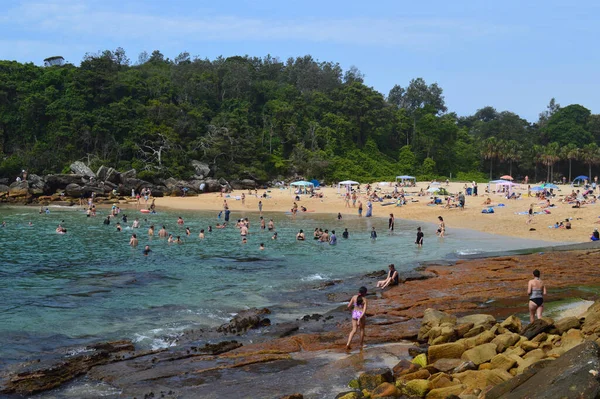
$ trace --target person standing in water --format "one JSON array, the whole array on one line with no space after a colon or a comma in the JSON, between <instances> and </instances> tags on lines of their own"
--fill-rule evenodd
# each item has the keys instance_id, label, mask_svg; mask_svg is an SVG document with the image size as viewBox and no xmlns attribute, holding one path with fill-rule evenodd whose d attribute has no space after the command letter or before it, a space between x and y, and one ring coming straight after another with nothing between
<instances>
[{"instance_id":1,"label":"person standing in water","mask_svg":"<svg viewBox=\"0 0 600 399\"><path fill-rule=\"evenodd\" d=\"M352 297L348 305L348 308L352 308L352 329L349 335L346 347L347 350L351 350L351 342L358 329L360 332L360 346L362 349L364 341L366 320L367 302L366 296L367 292L367 288L363 286L359 288L358 294Z\"/></svg>"},{"instance_id":2,"label":"person standing in water","mask_svg":"<svg viewBox=\"0 0 600 399\"><path fill-rule=\"evenodd\" d=\"M377 238L377 233L374 226L373 228L372 226L372 232L371 230L370 237L372 241L375 241Z\"/></svg>"},{"instance_id":3,"label":"person standing in water","mask_svg":"<svg viewBox=\"0 0 600 399\"><path fill-rule=\"evenodd\" d=\"M260 215L261 216L262 216L262 212L263 206L261 199L258 203L258 207Z\"/></svg>"},{"instance_id":4,"label":"person standing in water","mask_svg":"<svg viewBox=\"0 0 600 399\"><path fill-rule=\"evenodd\" d=\"M445 231L445 223L442 216L438 216L439 223L438 227L437 234L439 237L444 237Z\"/></svg>"},{"instance_id":5,"label":"person standing in water","mask_svg":"<svg viewBox=\"0 0 600 399\"><path fill-rule=\"evenodd\" d=\"M130 239L129 245L133 247L136 247L138 244L138 240L136 234L132 234L131 238Z\"/></svg>"},{"instance_id":6,"label":"person standing in water","mask_svg":"<svg viewBox=\"0 0 600 399\"><path fill-rule=\"evenodd\" d=\"M336 245L337 243L337 237L335 233L335 230L332 230L329 240L329 244L332 245Z\"/></svg>"},{"instance_id":7,"label":"person standing in water","mask_svg":"<svg viewBox=\"0 0 600 399\"><path fill-rule=\"evenodd\" d=\"M417 235L416 239L415 244L417 244L419 248L422 247L424 238L424 235L421 229L421 227L418 227L417 230Z\"/></svg>"},{"instance_id":8,"label":"person standing in water","mask_svg":"<svg viewBox=\"0 0 600 399\"><path fill-rule=\"evenodd\" d=\"M528 289L527 293L529 296L529 303L530 323L533 323L537 315L537 319L539 319L542 317L543 309L543 296L547 294L546 288L544 282L540 278L540 271L536 269L533 272L534 279L530 280L528 283Z\"/></svg>"},{"instance_id":9,"label":"person standing in water","mask_svg":"<svg viewBox=\"0 0 600 399\"><path fill-rule=\"evenodd\" d=\"M393 233L394 229L395 218L394 217L393 213L390 213L390 216L388 222L388 227L389 231Z\"/></svg>"},{"instance_id":10,"label":"person standing in water","mask_svg":"<svg viewBox=\"0 0 600 399\"><path fill-rule=\"evenodd\" d=\"M343 234L342 232L342 236L344 239L348 239L349 237L349 233L347 228L345 228Z\"/></svg>"},{"instance_id":11,"label":"person standing in water","mask_svg":"<svg viewBox=\"0 0 600 399\"><path fill-rule=\"evenodd\" d=\"M362 217L363 205L361 201L359 199L358 204L358 216L361 217Z\"/></svg>"}]
</instances>

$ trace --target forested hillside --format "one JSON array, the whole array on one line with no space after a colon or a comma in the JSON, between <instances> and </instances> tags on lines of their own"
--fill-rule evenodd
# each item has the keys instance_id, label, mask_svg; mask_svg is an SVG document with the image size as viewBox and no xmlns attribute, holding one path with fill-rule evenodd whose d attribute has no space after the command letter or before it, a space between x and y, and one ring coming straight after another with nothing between
<instances>
[{"instance_id":1,"label":"forested hillside","mask_svg":"<svg viewBox=\"0 0 600 399\"><path fill-rule=\"evenodd\" d=\"M143 178L171 176L185 178L192 174L190 160L195 159L208 163L218 177L255 179L261 181L296 174L331 181L351 178L363 181L388 180L399 174L413 174L427 178L449 176L470 179L507 174L541 179L556 178L574 172L588 174L593 166L600 163L600 115L593 115L581 105L560 106L552 101L536 123L531 124L512 112L483 107L472 116L459 117L446 107L441 86L416 79L397 77L402 84L394 87L386 97L365 84L362 74L354 67L344 72L337 63L317 61L308 56L283 61L270 57L193 58L184 52L173 60L166 59L159 51L142 55L132 64L122 49L86 56L79 66L70 65L45 67L6 61L0 62L0 177L13 177L23 169L39 174L62 172L72 161L81 160L94 169L102 164L124 170L135 167Z\"/></svg>"}]
</instances>

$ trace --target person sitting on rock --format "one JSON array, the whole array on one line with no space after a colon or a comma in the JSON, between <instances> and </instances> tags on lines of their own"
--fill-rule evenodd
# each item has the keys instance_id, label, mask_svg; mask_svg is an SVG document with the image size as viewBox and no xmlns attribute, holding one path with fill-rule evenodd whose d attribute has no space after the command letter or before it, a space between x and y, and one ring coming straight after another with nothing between
<instances>
[{"instance_id":1,"label":"person sitting on rock","mask_svg":"<svg viewBox=\"0 0 600 399\"><path fill-rule=\"evenodd\" d=\"M388 266L389 270L387 276L385 280L381 280L377 282L377 288L385 289L387 286L391 286L398 285L399 283L399 276L394 264L391 264Z\"/></svg>"}]
</instances>

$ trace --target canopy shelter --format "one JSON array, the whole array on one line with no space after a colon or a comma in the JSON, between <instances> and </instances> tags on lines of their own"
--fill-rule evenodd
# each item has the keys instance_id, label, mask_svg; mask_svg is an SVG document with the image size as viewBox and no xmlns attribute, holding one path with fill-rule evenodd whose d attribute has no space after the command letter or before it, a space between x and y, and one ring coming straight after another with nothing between
<instances>
[{"instance_id":1,"label":"canopy shelter","mask_svg":"<svg viewBox=\"0 0 600 399\"><path fill-rule=\"evenodd\" d=\"M440 191L440 188L438 187L429 187L431 188L427 189L427 192L432 193Z\"/></svg>"},{"instance_id":2,"label":"canopy shelter","mask_svg":"<svg viewBox=\"0 0 600 399\"><path fill-rule=\"evenodd\" d=\"M507 188L508 193L510 193L513 186L519 186L519 184L511 182L511 181L502 180L496 182L496 187L495 191L497 192L500 191L501 188Z\"/></svg>"},{"instance_id":3,"label":"canopy shelter","mask_svg":"<svg viewBox=\"0 0 600 399\"><path fill-rule=\"evenodd\" d=\"M512 181L514 179L509 175L503 175L505 176L501 176L500 179L504 180L508 180Z\"/></svg>"},{"instance_id":4,"label":"canopy shelter","mask_svg":"<svg viewBox=\"0 0 600 399\"><path fill-rule=\"evenodd\" d=\"M576 184L579 185L583 184L585 180L590 181L589 177L584 175L581 175L574 178L571 184L572 186Z\"/></svg>"},{"instance_id":5,"label":"canopy shelter","mask_svg":"<svg viewBox=\"0 0 600 399\"><path fill-rule=\"evenodd\" d=\"M433 182L429 185L432 186L439 186L442 184L439 182Z\"/></svg>"},{"instance_id":6,"label":"canopy shelter","mask_svg":"<svg viewBox=\"0 0 600 399\"><path fill-rule=\"evenodd\" d=\"M416 177L407 175L402 175L400 176L396 176L396 182L401 181L401 183L404 183L409 180L414 180L415 184L416 182Z\"/></svg>"},{"instance_id":7,"label":"canopy shelter","mask_svg":"<svg viewBox=\"0 0 600 399\"><path fill-rule=\"evenodd\" d=\"M346 189L346 192L350 192L353 185L359 185L360 183L350 180L346 180L338 183L338 193L340 193L340 190L343 185Z\"/></svg>"},{"instance_id":8,"label":"canopy shelter","mask_svg":"<svg viewBox=\"0 0 600 399\"><path fill-rule=\"evenodd\" d=\"M536 187L532 187L530 190L534 192L539 192L544 191L544 188L540 186L534 186Z\"/></svg>"},{"instance_id":9,"label":"canopy shelter","mask_svg":"<svg viewBox=\"0 0 600 399\"><path fill-rule=\"evenodd\" d=\"M290 188L295 187L300 187L305 194L307 192L307 188L310 187L314 188L314 183L307 181L295 181L297 182L290 183Z\"/></svg>"},{"instance_id":10,"label":"canopy shelter","mask_svg":"<svg viewBox=\"0 0 600 399\"><path fill-rule=\"evenodd\" d=\"M309 182L313 183L315 188L318 187L320 187L320 184L318 180L314 179L313 179Z\"/></svg>"},{"instance_id":11,"label":"canopy shelter","mask_svg":"<svg viewBox=\"0 0 600 399\"><path fill-rule=\"evenodd\" d=\"M545 189L558 189L560 188L556 185L551 183L547 183L541 186Z\"/></svg>"}]
</instances>

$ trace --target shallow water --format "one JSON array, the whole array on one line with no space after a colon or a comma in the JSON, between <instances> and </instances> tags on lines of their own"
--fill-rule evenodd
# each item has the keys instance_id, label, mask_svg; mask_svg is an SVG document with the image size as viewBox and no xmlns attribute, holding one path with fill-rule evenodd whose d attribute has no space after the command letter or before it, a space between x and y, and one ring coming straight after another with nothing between
<instances>
[{"instance_id":1,"label":"shallow water","mask_svg":"<svg viewBox=\"0 0 600 399\"><path fill-rule=\"evenodd\" d=\"M204 241L198 238L199 229L221 222L214 212L161 212L156 215L144 215L132 209L122 211L130 217L122 232L116 232L115 221L108 227L101 224L108 210L101 210L96 218L89 218L78 208L50 208L50 214L38 214L38 208L0 208L0 220L6 221L6 227L0 229L0 293L0 365L21 360L42 351L104 339L129 338L145 349L171 346L174 338L184 329L199 326L217 326L229 320L238 310L253 307L277 307L277 312L270 317L275 322L300 316L316 310L321 314L339 304L329 302L324 294L311 288L326 280L340 279L382 269L394 262L399 270L408 270L422 261L453 258L475 253L542 246L544 242L502 237L466 230L454 230L449 225L447 238L440 239L435 236L435 225L396 220L396 231L392 234L387 233L387 219L348 217L340 221L330 215L304 214L293 218L284 214L265 214L266 219L273 218L280 238L271 241L272 232L260 231L258 213L231 213L231 220L247 216L252 224L248 244L241 244L239 231L232 227L207 233ZM166 240L147 236L149 224L155 224L156 234L163 223L171 233L183 236L184 245L167 244ZM338 246L320 244L311 239L315 226L337 231ZM425 235L425 246L420 249L413 244L417 225L422 225ZM177 216L182 216L193 235L185 238L185 228L176 224ZM140 243L134 250L127 244L132 233L137 233ZM295 241L295 233L302 228L309 239L304 242ZM69 230L67 234L61 235L54 233L59 222ZM380 235L376 241L370 240L369 233L374 225ZM130 229L134 217L140 217L142 228ZM148 243L152 249L150 256L143 256L142 249ZM341 238L343 228L348 228L351 236L347 241ZM257 249L262 241L266 244L265 252Z\"/></svg>"}]
</instances>

